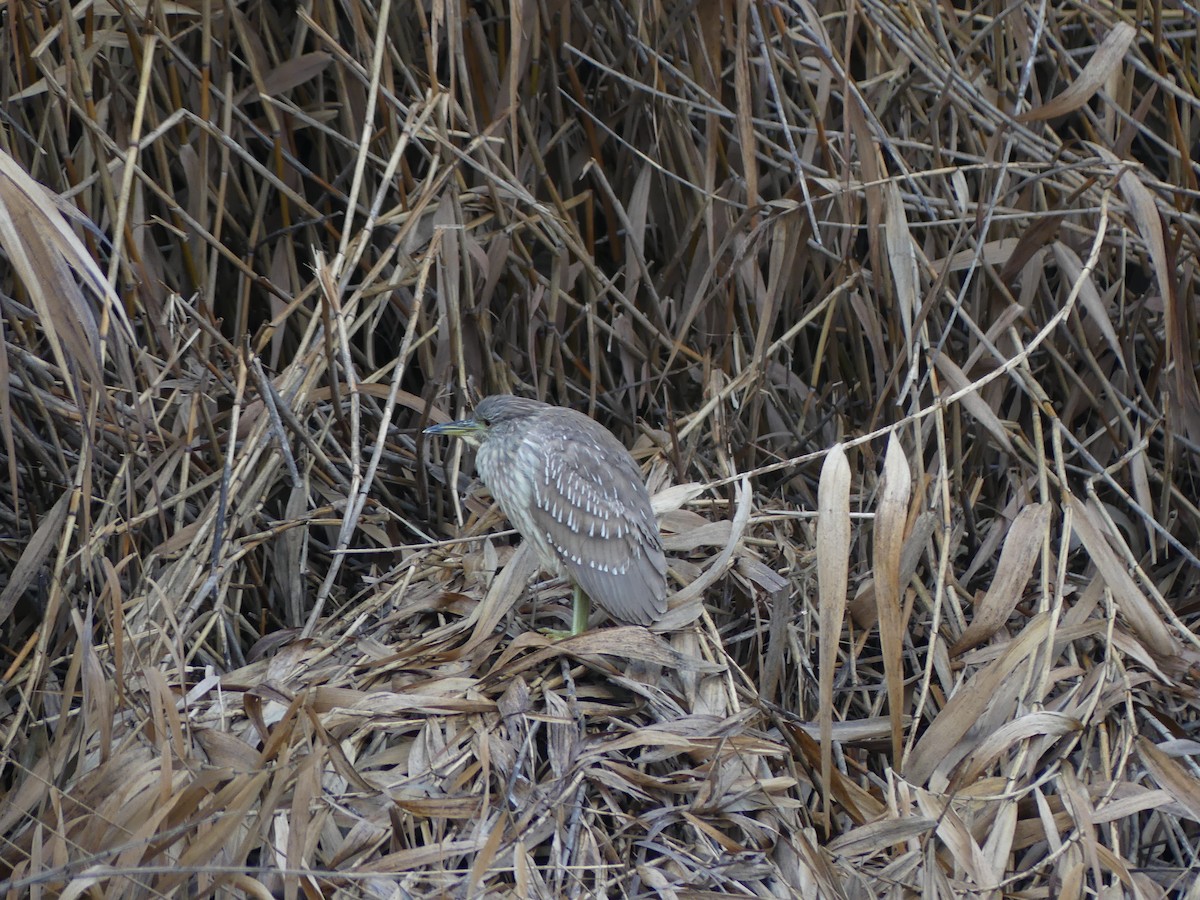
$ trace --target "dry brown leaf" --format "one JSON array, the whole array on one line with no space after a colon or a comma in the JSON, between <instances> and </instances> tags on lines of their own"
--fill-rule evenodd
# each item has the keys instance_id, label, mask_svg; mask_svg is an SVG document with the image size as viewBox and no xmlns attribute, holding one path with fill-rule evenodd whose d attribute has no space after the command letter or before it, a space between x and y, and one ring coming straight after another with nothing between
<instances>
[{"instance_id":1,"label":"dry brown leaf","mask_svg":"<svg viewBox=\"0 0 1200 900\"><path fill-rule=\"evenodd\" d=\"M707 489L703 484L692 482L691 483L677 484L663 489L654 494L652 498L652 505L656 514L661 517L675 510L680 509L687 503L703 494Z\"/></svg>"},{"instance_id":2,"label":"dry brown leaf","mask_svg":"<svg viewBox=\"0 0 1200 900\"><path fill-rule=\"evenodd\" d=\"M1102 873L1098 853L1098 843L1093 819L1091 802L1072 770L1068 769L1063 772L1063 800L1072 817L1074 829L1079 833L1081 844L1095 883L1101 883Z\"/></svg>"},{"instance_id":3,"label":"dry brown leaf","mask_svg":"<svg viewBox=\"0 0 1200 900\"><path fill-rule=\"evenodd\" d=\"M727 547L732 531L732 523L728 519L715 522L707 522L700 526L684 532L666 535L663 539L664 549L669 552L680 553L690 552L706 546Z\"/></svg>"},{"instance_id":4,"label":"dry brown leaf","mask_svg":"<svg viewBox=\"0 0 1200 900\"><path fill-rule=\"evenodd\" d=\"M462 649L464 653L472 649L488 638L503 617L515 605L538 566L536 557L530 545L522 543L490 586L482 602L463 625L469 625L474 619L474 627L470 638Z\"/></svg>"},{"instance_id":5,"label":"dry brown leaf","mask_svg":"<svg viewBox=\"0 0 1200 900\"><path fill-rule=\"evenodd\" d=\"M1043 121L1073 112L1088 102L1106 83L1121 64L1137 33L1136 29L1126 22L1118 22L1112 29L1089 59L1083 69L1067 88L1050 100L1017 116L1019 122Z\"/></svg>"},{"instance_id":6,"label":"dry brown leaf","mask_svg":"<svg viewBox=\"0 0 1200 900\"><path fill-rule=\"evenodd\" d=\"M737 505L727 542L721 553L711 560L703 574L669 598L670 610L664 618L652 627L657 631L668 632L676 630L694 619L696 614L695 604L703 595L704 591L725 573L739 545L750 517L752 493L748 479L742 478L737 486Z\"/></svg>"},{"instance_id":7,"label":"dry brown leaf","mask_svg":"<svg viewBox=\"0 0 1200 900\"><path fill-rule=\"evenodd\" d=\"M227 768L242 774L253 772L261 768L261 755L239 736L216 728L196 728L193 732L197 742L203 750L210 765L219 768Z\"/></svg>"},{"instance_id":8,"label":"dry brown leaf","mask_svg":"<svg viewBox=\"0 0 1200 900\"><path fill-rule=\"evenodd\" d=\"M1088 314L1085 326L1089 324L1099 330L1118 364L1125 367L1125 359L1107 308L1098 291L1091 273L1085 272L1083 264L1076 253L1058 240L1051 246L1066 283L1073 285L1082 278L1082 287L1079 293L1079 300Z\"/></svg>"},{"instance_id":9,"label":"dry brown leaf","mask_svg":"<svg viewBox=\"0 0 1200 900\"><path fill-rule=\"evenodd\" d=\"M397 692L378 690L363 691L322 685L311 696L311 708L318 713L328 713L339 710L370 716L395 716L418 710L430 715L492 711L496 707L491 700L474 700L461 696L458 692L443 694L431 692Z\"/></svg>"},{"instance_id":10,"label":"dry brown leaf","mask_svg":"<svg viewBox=\"0 0 1200 900\"><path fill-rule=\"evenodd\" d=\"M1200 440L1200 391L1194 369L1194 340L1186 325L1190 317L1179 303L1179 293L1174 283L1172 260L1168 253L1162 218L1152 193L1143 182L1140 171L1131 166L1122 164L1115 155L1101 146L1098 151L1102 158L1115 167L1120 166L1119 185L1128 205L1138 231L1146 245L1166 317L1164 325L1169 351L1175 363L1171 368L1171 379L1184 421L1192 440Z\"/></svg>"},{"instance_id":11,"label":"dry brown leaf","mask_svg":"<svg viewBox=\"0 0 1200 900\"><path fill-rule=\"evenodd\" d=\"M1000 685L1020 664L1024 663L1044 640L1049 621L1048 616L1040 615L1030 620L1020 634L1009 643L1001 656L974 675L957 689L931 723L905 762L904 776L914 784L925 784L950 751L957 747L971 729L977 725L984 712L993 701Z\"/></svg>"},{"instance_id":12,"label":"dry brown leaf","mask_svg":"<svg viewBox=\"0 0 1200 900\"><path fill-rule=\"evenodd\" d=\"M7 620L16 602L30 585L34 577L45 563L61 535L61 530L66 518L69 504L73 491L67 490L62 493L58 499L47 511L39 526L23 549L9 576L9 580L0 593L0 621Z\"/></svg>"},{"instance_id":13,"label":"dry brown leaf","mask_svg":"<svg viewBox=\"0 0 1200 900\"><path fill-rule=\"evenodd\" d=\"M1108 585L1121 612L1128 621L1139 638L1159 660L1176 656L1179 651L1177 643L1162 621L1158 612L1129 574L1124 562L1118 558L1111 546L1122 546L1123 539L1108 528L1106 522L1090 508L1091 504L1083 504L1073 494L1067 494L1067 502L1072 514L1072 527L1087 550L1091 559Z\"/></svg>"},{"instance_id":14,"label":"dry brown leaf","mask_svg":"<svg viewBox=\"0 0 1200 900\"><path fill-rule=\"evenodd\" d=\"M1183 806L1189 816L1195 821L1200 822L1200 781L1144 737L1139 737L1136 744L1138 754L1157 783L1177 802Z\"/></svg>"},{"instance_id":15,"label":"dry brown leaf","mask_svg":"<svg viewBox=\"0 0 1200 900\"><path fill-rule=\"evenodd\" d=\"M658 635L640 625L596 629L557 641L538 634L527 634L519 645L515 643L510 656L501 656L496 668L495 677L507 679L530 669L540 668L547 660L566 655L599 660L604 658L636 661L669 667L676 671L704 673L715 673L723 670L723 666L687 656L675 650ZM528 646L539 647L534 653L518 658L519 652Z\"/></svg>"},{"instance_id":16,"label":"dry brown leaf","mask_svg":"<svg viewBox=\"0 0 1200 900\"><path fill-rule=\"evenodd\" d=\"M935 273L940 276L945 273L959 271L973 267L981 261L987 265L1002 268L1011 260L1019 244L1020 238L1008 237L986 243L977 249L970 249L959 251L947 258L931 261L930 266Z\"/></svg>"},{"instance_id":17,"label":"dry brown leaf","mask_svg":"<svg viewBox=\"0 0 1200 900\"><path fill-rule=\"evenodd\" d=\"M961 396L960 400L968 412L995 438L997 442L1009 452L1015 452L1006 427L978 390L971 390ZM951 393L966 390L972 383L962 369L945 354L939 354L935 360L936 367L946 380Z\"/></svg>"},{"instance_id":18,"label":"dry brown leaf","mask_svg":"<svg viewBox=\"0 0 1200 900\"><path fill-rule=\"evenodd\" d=\"M1125 784L1120 787L1115 798L1097 807L1094 813L1094 821L1098 824L1124 819L1146 811L1160 808L1175 803L1175 797L1168 790L1146 788L1132 784Z\"/></svg>"},{"instance_id":19,"label":"dry brown leaf","mask_svg":"<svg viewBox=\"0 0 1200 900\"><path fill-rule=\"evenodd\" d=\"M374 858L365 863L350 870L352 874L361 875L375 873L393 875L398 872L411 871L459 857L467 857L482 850L485 838L451 841L446 841L430 846L425 846L398 851ZM502 833L504 829L496 828L491 831Z\"/></svg>"},{"instance_id":20,"label":"dry brown leaf","mask_svg":"<svg viewBox=\"0 0 1200 900\"><path fill-rule=\"evenodd\" d=\"M984 875L984 884L999 884L1004 880L1009 869L1010 860L1019 814L1018 804L1014 799L1006 798L1000 801L1000 808L995 816L982 848L982 860L985 864L990 863L989 871Z\"/></svg>"},{"instance_id":21,"label":"dry brown leaf","mask_svg":"<svg viewBox=\"0 0 1200 900\"><path fill-rule=\"evenodd\" d=\"M1041 736L1057 737L1079 731L1083 725L1076 717L1056 712L1043 711L1026 714L1005 724L983 740L966 759L954 778L955 784L964 787L977 782L982 776L984 771L1005 751L1014 744Z\"/></svg>"},{"instance_id":22,"label":"dry brown leaf","mask_svg":"<svg viewBox=\"0 0 1200 900\"><path fill-rule=\"evenodd\" d=\"M93 384L101 384L99 328L92 304L72 274L72 269L84 276L84 284L106 301L109 297L107 283L60 214L46 199L42 190L4 151L0 150L0 241L36 312L60 371L67 374L78 366ZM73 394L75 385L68 379L67 388Z\"/></svg>"},{"instance_id":23,"label":"dry brown leaf","mask_svg":"<svg viewBox=\"0 0 1200 900\"><path fill-rule=\"evenodd\" d=\"M911 489L911 472L897 437L894 432L888 442L874 523L874 585L891 725L893 764L898 767L902 759L904 704L903 635L902 607L903 593L907 586L900 581L901 552L904 543Z\"/></svg>"},{"instance_id":24,"label":"dry brown leaf","mask_svg":"<svg viewBox=\"0 0 1200 900\"><path fill-rule=\"evenodd\" d=\"M946 798L918 788L913 791L918 805L924 815L937 823L936 829L945 849L971 882L978 885L988 884L988 862L970 830Z\"/></svg>"},{"instance_id":25,"label":"dry brown leaf","mask_svg":"<svg viewBox=\"0 0 1200 900\"><path fill-rule=\"evenodd\" d=\"M826 800L824 809L827 820L831 810L832 760L833 680L837 663L847 599L848 569L851 540L849 495L851 472L844 448L839 443L829 451L822 469L818 490L817 556L820 622L819 710L822 790Z\"/></svg>"},{"instance_id":26,"label":"dry brown leaf","mask_svg":"<svg viewBox=\"0 0 1200 900\"><path fill-rule=\"evenodd\" d=\"M751 114L755 106L751 90L750 58L751 48L756 45L751 36L750 4L738 3L735 8L735 27L740 34L740 39L736 40L733 66L736 121L738 137L737 145L741 154L743 174L746 180L746 194L750 205L757 205L760 201L758 190L758 139Z\"/></svg>"},{"instance_id":27,"label":"dry brown leaf","mask_svg":"<svg viewBox=\"0 0 1200 900\"><path fill-rule=\"evenodd\" d=\"M889 180L885 186L886 208L885 233L889 264L906 337L911 337L911 331L921 304L917 278L917 254L909 228L904 205L897 182Z\"/></svg>"},{"instance_id":28,"label":"dry brown leaf","mask_svg":"<svg viewBox=\"0 0 1200 900\"><path fill-rule=\"evenodd\" d=\"M901 818L889 818L859 826L841 835L829 843L828 850L834 854L852 857L874 855L892 846L904 843L933 831L937 823L935 819L912 815Z\"/></svg>"},{"instance_id":29,"label":"dry brown leaf","mask_svg":"<svg viewBox=\"0 0 1200 900\"><path fill-rule=\"evenodd\" d=\"M986 594L975 607L974 614L968 627L950 649L950 655L956 656L987 640L1005 624L1021 599L1047 535L1052 509L1049 503L1042 502L1023 507L1008 530L992 582Z\"/></svg>"},{"instance_id":30,"label":"dry brown leaf","mask_svg":"<svg viewBox=\"0 0 1200 900\"><path fill-rule=\"evenodd\" d=\"M305 53L283 61L265 74L261 87L262 94L271 96L285 93L293 88L314 78L327 68L332 61L332 55L323 51Z\"/></svg>"},{"instance_id":31,"label":"dry brown leaf","mask_svg":"<svg viewBox=\"0 0 1200 900\"><path fill-rule=\"evenodd\" d=\"M852 821L861 824L876 820L885 814L887 807L869 790L854 780L834 769L832 773L832 795L845 813ZM815 769L819 766L821 751L820 742L810 736L807 729L801 726L795 726L792 731L803 756L808 765ZM877 729L877 733L886 734L882 729Z\"/></svg>"}]
</instances>

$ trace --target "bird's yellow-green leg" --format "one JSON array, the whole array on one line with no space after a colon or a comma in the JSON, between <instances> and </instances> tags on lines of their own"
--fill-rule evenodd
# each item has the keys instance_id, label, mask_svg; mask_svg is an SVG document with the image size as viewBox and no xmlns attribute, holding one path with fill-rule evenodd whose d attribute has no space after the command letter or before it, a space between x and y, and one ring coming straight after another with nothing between
<instances>
[{"instance_id":1,"label":"bird's yellow-green leg","mask_svg":"<svg viewBox=\"0 0 1200 900\"><path fill-rule=\"evenodd\" d=\"M590 599L587 595L579 586L575 584L573 599L573 614L571 634L573 636L583 633L587 628L590 612Z\"/></svg>"},{"instance_id":2,"label":"bird's yellow-green leg","mask_svg":"<svg viewBox=\"0 0 1200 900\"><path fill-rule=\"evenodd\" d=\"M586 631L590 614L590 597L577 585L573 585L573 602L572 625L570 630L565 630L545 628L539 629L540 633L556 641L574 637Z\"/></svg>"}]
</instances>

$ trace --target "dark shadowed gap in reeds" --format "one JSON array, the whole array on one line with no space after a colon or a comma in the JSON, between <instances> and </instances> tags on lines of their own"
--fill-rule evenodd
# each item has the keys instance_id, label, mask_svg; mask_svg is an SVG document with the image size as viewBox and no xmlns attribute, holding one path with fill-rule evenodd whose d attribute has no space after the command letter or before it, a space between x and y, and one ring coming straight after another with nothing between
<instances>
[{"instance_id":1,"label":"dark shadowed gap in reeds","mask_svg":"<svg viewBox=\"0 0 1200 900\"><path fill-rule=\"evenodd\" d=\"M122 3L9 4L0 11L0 252L0 895L95 897L1197 897L1200 845L1200 642L1197 336L1200 230L1200 40L1189 4L699 3ZM567 588L540 579L456 449L419 431L503 390L588 410L635 450L655 497L672 563L673 611L658 631L604 626L557 645L535 631L570 614Z\"/></svg>"}]
</instances>

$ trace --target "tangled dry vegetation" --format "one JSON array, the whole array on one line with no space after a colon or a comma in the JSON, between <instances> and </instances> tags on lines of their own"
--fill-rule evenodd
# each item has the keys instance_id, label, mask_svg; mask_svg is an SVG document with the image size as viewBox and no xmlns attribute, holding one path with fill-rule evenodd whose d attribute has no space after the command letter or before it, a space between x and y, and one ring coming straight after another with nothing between
<instances>
[{"instance_id":1,"label":"tangled dry vegetation","mask_svg":"<svg viewBox=\"0 0 1200 900\"><path fill-rule=\"evenodd\" d=\"M6 5L0 13L0 238L4 352L0 357L0 557L0 895L73 897L1200 896L1199 620L1200 398L1196 377L1200 52L1195 5L828 2L571 3L96 3ZM536 573L457 451L419 433L484 393L509 390L589 410L635 448L661 512L677 595L659 629L604 627L556 644L533 629L562 620L569 593Z\"/></svg>"}]
</instances>

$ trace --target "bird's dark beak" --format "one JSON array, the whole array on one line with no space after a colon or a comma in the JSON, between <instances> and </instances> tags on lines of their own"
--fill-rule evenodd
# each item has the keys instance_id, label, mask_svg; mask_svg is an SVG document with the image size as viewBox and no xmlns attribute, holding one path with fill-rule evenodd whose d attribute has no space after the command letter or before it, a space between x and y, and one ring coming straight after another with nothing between
<instances>
[{"instance_id":1,"label":"bird's dark beak","mask_svg":"<svg viewBox=\"0 0 1200 900\"><path fill-rule=\"evenodd\" d=\"M469 418L431 426L424 430L424 434L437 435L445 435L462 438L470 444L477 445L486 431L486 426L473 418Z\"/></svg>"}]
</instances>

